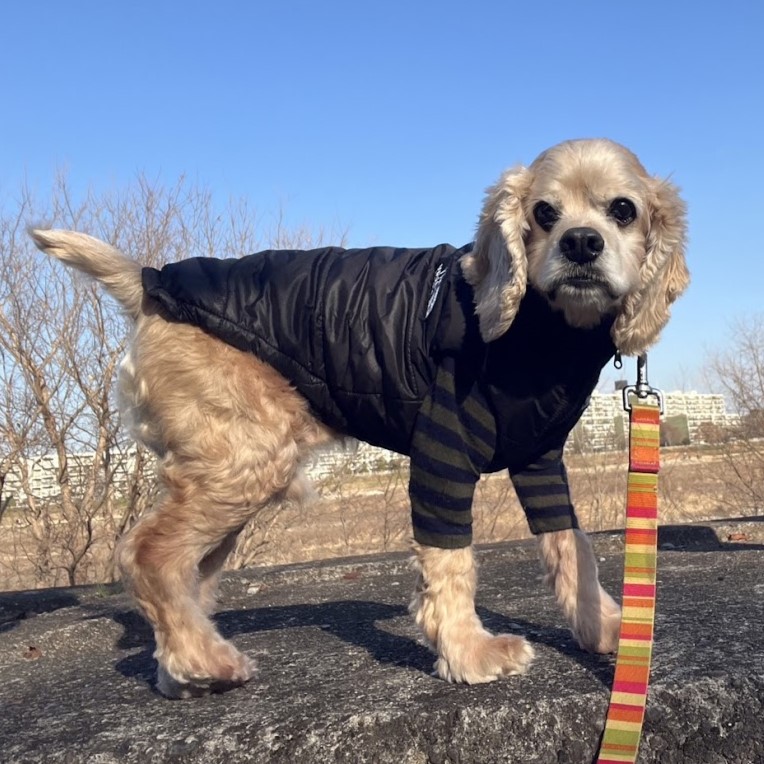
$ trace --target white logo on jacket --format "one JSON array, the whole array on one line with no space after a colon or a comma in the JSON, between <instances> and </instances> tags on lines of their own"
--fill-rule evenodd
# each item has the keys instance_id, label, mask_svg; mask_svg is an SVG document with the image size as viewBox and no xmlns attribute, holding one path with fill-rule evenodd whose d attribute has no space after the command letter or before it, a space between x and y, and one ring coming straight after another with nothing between
<instances>
[{"instance_id":1,"label":"white logo on jacket","mask_svg":"<svg viewBox=\"0 0 764 764\"><path fill-rule=\"evenodd\" d=\"M425 318L429 317L435 305L443 278L446 272L445 266L441 263L437 268L427 305L425 316Z\"/></svg>"}]
</instances>

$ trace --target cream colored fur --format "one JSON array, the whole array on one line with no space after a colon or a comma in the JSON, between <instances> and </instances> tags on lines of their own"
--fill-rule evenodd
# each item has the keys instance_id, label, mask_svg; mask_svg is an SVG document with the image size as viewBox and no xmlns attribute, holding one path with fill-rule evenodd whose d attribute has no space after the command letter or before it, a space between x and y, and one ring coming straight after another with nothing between
<instances>
[{"instance_id":1,"label":"cream colored fur","mask_svg":"<svg viewBox=\"0 0 764 764\"><path fill-rule=\"evenodd\" d=\"M588 537L581 530L566 530L540 535L539 542L542 563L546 573L545 580L554 592L556 600L568 622L580 646L588 651L598 653L610 653L616 650L620 626L620 608L599 584L596 560Z\"/></svg>"},{"instance_id":2,"label":"cream colored fur","mask_svg":"<svg viewBox=\"0 0 764 764\"><path fill-rule=\"evenodd\" d=\"M434 668L438 675L449 681L473 684L490 682L500 677L524 672L534 657L534 651L524 638L514 635L493 635L483 627L476 613L474 601L477 584L477 573L472 548L449 550L415 545L415 562L419 575L410 609L428 644L439 655Z\"/></svg>"},{"instance_id":3,"label":"cream colored fur","mask_svg":"<svg viewBox=\"0 0 764 764\"><path fill-rule=\"evenodd\" d=\"M488 189L480 219L473 252L463 257L463 273L474 289L481 333L486 342L501 336L511 323L528 282L544 294L567 265L558 245L563 234L573 227L587 226L596 229L605 240L605 249L592 268L612 288L613 295L566 292L549 301L562 312L572 326L591 326L599 322L605 313L617 316L612 332L615 345L627 356L642 353L655 343L669 318L670 305L690 283L684 257L686 228L685 207L673 183L650 176L632 152L609 140L567 141L544 152L528 167L518 167L503 174L498 183ZM623 229L607 214L608 204L617 197L626 197L637 203L638 219ZM561 217L550 232L543 231L533 219L532 210L538 201L547 201L559 210Z\"/></svg>"},{"instance_id":4,"label":"cream colored fur","mask_svg":"<svg viewBox=\"0 0 764 764\"><path fill-rule=\"evenodd\" d=\"M165 321L142 292L139 265L107 244L77 232L36 230L30 233L40 249L100 281L135 320L134 338L121 370L121 403L133 435L157 453L163 494L153 511L141 518L119 543L117 561L126 585L155 631L159 691L171 697L188 697L244 683L254 675L254 663L220 635L210 619L221 568L243 526L266 504L303 491L299 469L307 453L333 435L310 415L306 403L289 382L260 360L215 340L194 327ZM649 177L631 152L608 141L575 141L550 149L528 167L508 171L489 191L481 216L474 251L462 259L463 272L474 288L481 333L488 342L508 329L528 284L545 294L571 325L589 326L609 313L616 316L612 337L624 353L638 353L654 342L668 318L669 305L688 284L683 255L685 209L672 184ZM436 672L449 681L479 683L526 671L534 652L522 636L489 634L481 624L474 607L477 574L472 549L449 550L416 547L419 581L410 610L437 657ZM549 585L583 648L605 653L614 650L620 616L617 604L599 586L596 563L587 538L577 530L541 536L541 555ZM559 246L565 231L574 226L594 227L604 239L604 251L590 267L607 290L549 289L569 267ZM636 203L639 215L633 224L620 228L607 213L610 200L626 196ZM533 219L533 205L541 199L555 205L561 215L551 231L543 231Z\"/></svg>"}]
</instances>

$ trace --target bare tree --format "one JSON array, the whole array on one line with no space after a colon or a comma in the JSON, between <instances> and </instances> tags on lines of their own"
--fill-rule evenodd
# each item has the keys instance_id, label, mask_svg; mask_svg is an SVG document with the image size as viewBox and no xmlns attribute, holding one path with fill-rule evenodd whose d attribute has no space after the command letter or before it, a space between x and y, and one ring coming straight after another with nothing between
<instances>
[{"instance_id":1,"label":"bare tree","mask_svg":"<svg viewBox=\"0 0 764 764\"><path fill-rule=\"evenodd\" d=\"M725 468L723 481L725 486L719 501L739 514L760 514L764 509L764 312L738 319L732 326L724 349L711 354L708 365L715 383L725 395L739 418L738 423L729 429L729 437L721 438L719 446Z\"/></svg>"},{"instance_id":2,"label":"bare tree","mask_svg":"<svg viewBox=\"0 0 764 764\"><path fill-rule=\"evenodd\" d=\"M209 190L181 178L169 185L141 176L124 189L112 193L75 195L64 176L59 176L48 199L40 202L24 187L15 199L0 206L0 479L0 587L69 584L111 580L114 541L152 501L152 458L125 438L113 397L129 326L115 304L99 292L97 286L35 251L24 227L31 222L84 231L109 241L149 265L191 256L237 256L266 247L310 246L321 241L306 225L287 231L282 213L260 221L245 200L232 199L219 207ZM42 485L45 470L54 472L53 487ZM340 232L332 243L342 243L344 236Z\"/></svg>"}]
</instances>

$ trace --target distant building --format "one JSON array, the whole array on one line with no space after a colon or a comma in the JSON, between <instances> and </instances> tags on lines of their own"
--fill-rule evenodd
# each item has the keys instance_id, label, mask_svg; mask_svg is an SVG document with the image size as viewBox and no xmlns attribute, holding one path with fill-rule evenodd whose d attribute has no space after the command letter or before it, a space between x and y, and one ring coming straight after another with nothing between
<instances>
[{"instance_id":1,"label":"distant building","mask_svg":"<svg viewBox=\"0 0 764 764\"><path fill-rule=\"evenodd\" d=\"M50 453L38 457L25 459L13 466L5 477L3 492L6 497L12 497L16 502L25 503L30 496L39 499L52 498L61 495L61 487L59 483L60 463L57 454ZM96 464L94 452L67 453L67 471L74 496L82 493L85 485L93 482L94 472L98 477L105 471ZM136 447L127 447L125 451L112 453L112 470L110 478L111 485L116 486L116 495L126 494L130 474L134 471L136 462Z\"/></svg>"},{"instance_id":2,"label":"distant building","mask_svg":"<svg viewBox=\"0 0 764 764\"><path fill-rule=\"evenodd\" d=\"M727 412L723 395L677 392L665 394L665 414L662 420L662 439L665 444L674 445L712 442L733 426L740 424L740 418ZM628 429L628 419L623 407L621 391L608 394L594 393L586 410L568 439L568 448L577 451L599 451L625 448ZM405 457L349 438L316 452L304 467L311 479L322 479L339 471L354 474L390 470L405 464ZM25 502L28 494L41 499L60 495L58 457L54 454L49 454L17 464L6 476L3 493L19 502ZM130 473L135 469L136 450L132 446L119 454L113 454L111 483L117 487L117 495L126 493ZM94 470L94 453L86 453L68 455L70 479L75 496Z\"/></svg>"},{"instance_id":3,"label":"distant building","mask_svg":"<svg viewBox=\"0 0 764 764\"><path fill-rule=\"evenodd\" d=\"M662 421L662 440L668 445L704 443L714 439L714 434L727 429L739 422L739 418L727 411L724 397L719 394L706 394L694 392L664 392L665 411ZM569 447L578 451L619 449L625 447L628 427L628 416L623 407L622 392L594 393L589 405L569 439Z\"/></svg>"}]
</instances>

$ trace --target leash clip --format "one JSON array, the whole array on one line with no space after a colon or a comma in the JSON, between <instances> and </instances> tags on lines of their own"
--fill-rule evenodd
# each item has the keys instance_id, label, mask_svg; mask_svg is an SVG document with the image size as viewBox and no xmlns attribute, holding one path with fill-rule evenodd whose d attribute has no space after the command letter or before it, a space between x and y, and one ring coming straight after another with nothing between
<instances>
[{"instance_id":1,"label":"leash clip","mask_svg":"<svg viewBox=\"0 0 764 764\"><path fill-rule=\"evenodd\" d=\"M637 381L636 385L629 385L623 388L623 406L624 410L630 412L632 409L632 402L629 396L633 393L641 402L652 396L656 398L659 408L660 413L663 414L665 410L663 393L660 389L654 388L649 384L647 376L647 356L645 352L637 357Z\"/></svg>"}]
</instances>

